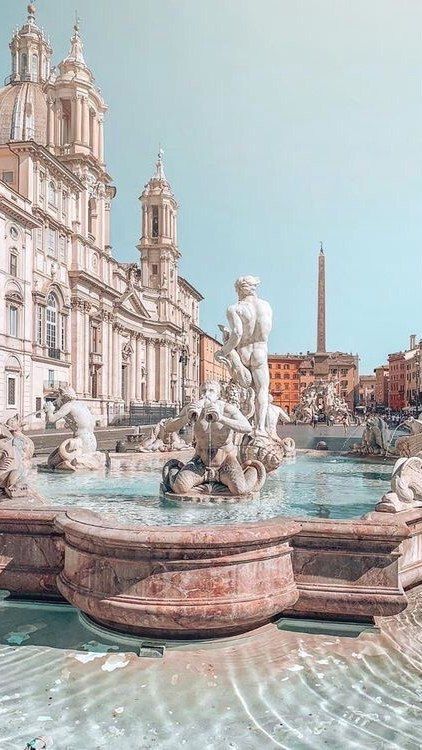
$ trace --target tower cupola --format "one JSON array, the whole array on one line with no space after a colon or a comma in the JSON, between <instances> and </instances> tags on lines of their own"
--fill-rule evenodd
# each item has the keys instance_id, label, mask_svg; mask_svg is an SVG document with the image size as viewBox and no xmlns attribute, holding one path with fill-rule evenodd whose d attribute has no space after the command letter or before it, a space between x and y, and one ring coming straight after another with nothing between
<instances>
[{"instance_id":1,"label":"tower cupola","mask_svg":"<svg viewBox=\"0 0 422 750\"><path fill-rule=\"evenodd\" d=\"M14 83L29 81L36 83L45 83L50 74L50 65L52 50L49 40L45 37L43 31L36 23L36 5L32 3L27 8L28 14L26 23L21 28L16 30L10 43L12 69L9 78L9 82Z\"/></svg>"}]
</instances>

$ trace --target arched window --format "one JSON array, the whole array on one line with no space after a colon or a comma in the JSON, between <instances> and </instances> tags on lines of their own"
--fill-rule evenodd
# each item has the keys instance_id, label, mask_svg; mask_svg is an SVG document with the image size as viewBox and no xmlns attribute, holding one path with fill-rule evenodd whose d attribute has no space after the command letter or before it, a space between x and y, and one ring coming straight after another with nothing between
<instances>
[{"instance_id":1,"label":"arched window","mask_svg":"<svg viewBox=\"0 0 422 750\"><path fill-rule=\"evenodd\" d=\"M57 299L53 293L50 293L47 298L46 313L46 341L48 349L57 349L57 342L58 338L57 333L58 309Z\"/></svg>"},{"instance_id":2,"label":"arched window","mask_svg":"<svg viewBox=\"0 0 422 750\"><path fill-rule=\"evenodd\" d=\"M57 196L56 187L53 181L49 181L49 186L48 197L49 203L55 206L57 202Z\"/></svg>"},{"instance_id":3,"label":"arched window","mask_svg":"<svg viewBox=\"0 0 422 750\"><path fill-rule=\"evenodd\" d=\"M32 58L32 80L37 80L38 76L38 55L33 53Z\"/></svg>"},{"instance_id":4,"label":"arched window","mask_svg":"<svg viewBox=\"0 0 422 750\"><path fill-rule=\"evenodd\" d=\"M28 58L26 53L22 53L20 59L20 72L21 76L25 76L27 74L28 70Z\"/></svg>"}]
</instances>

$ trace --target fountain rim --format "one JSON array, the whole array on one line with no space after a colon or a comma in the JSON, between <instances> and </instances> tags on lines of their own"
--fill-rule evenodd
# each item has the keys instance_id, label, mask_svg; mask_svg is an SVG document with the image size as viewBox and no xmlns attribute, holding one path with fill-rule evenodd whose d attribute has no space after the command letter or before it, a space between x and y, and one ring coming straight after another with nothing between
<instances>
[{"instance_id":1,"label":"fountain rim","mask_svg":"<svg viewBox=\"0 0 422 750\"><path fill-rule=\"evenodd\" d=\"M0 502L0 524L6 523L11 525L29 520L33 523L35 512L37 524L48 527L53 523L57 533L72 530L82 532L84 528L90 529L89 537L94 532L96 537L115 542L118 531L120 541L135 544L156 544L160 542L165 546L177 543L193 547L202 546L232 546L250 544L256 545L271 542L282 542L297 536L305 536L311 532L317 532L320 537L331 537L334 527L338 536L344 539L362 540L369 537L375 541L378 537L383 540L388 529L390 540L401 541L410 534L407 524L421 517L422 509L415 509L404 512L407 516L372 511L361 518L343 519L322 519L299 516L285 516L281 515L260 521L247 521L239 523L172 525L150 525L146 524L128 525L113 523L113 518L105 518L98 513L87 508L70 506L40 505L26 506L18 502L11 504L10 500L6 507ZM225 541L221 538L229 531L231 536L230 541Z\"/></svg>"}]
</instances>

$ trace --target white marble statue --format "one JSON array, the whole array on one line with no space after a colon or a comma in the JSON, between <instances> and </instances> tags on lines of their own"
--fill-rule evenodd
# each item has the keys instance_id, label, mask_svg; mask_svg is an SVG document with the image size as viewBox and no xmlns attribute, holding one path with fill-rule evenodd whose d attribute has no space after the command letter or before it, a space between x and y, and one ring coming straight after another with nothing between
<instances>
[{"instance_id":1,"label":"white marble statue","mask_svg":"<svg viewBox=\"0 0 422 750\"><path fill-rule=\"evenodd\" d=\"M228 307L227 312L228 327L220 325L223 335L223 347L215 353L216 360L225 363L229 369L233 383L241 388L240 398L242 402L241 410L245 415L245 408L249 410L248 416L253 426L251 433L245 434L241 442L239 455L242 462L257 460L263 463L267 472L278 468L286 454L285 450L280 440L275 438L276 431L274 427L275 411L270 404L269 395L268 339L272 326L272 311L268 302L258 297L257 290L260 280L253 276L241 276L235 283L238 298L238 302Z\"/></svg>"},{"instance_id":2,"label":"white marble statue","mask_svg":"<svg viewBox=\"0 0 422 750\"><path fill-rule=\"evenodd\" d=\"M422 455L405 458L399 458L394 466L391 481L391 491L385 494L376 507L377 511L394 513L415 508L422 507Z\"/></svg>"},{"instance_id":3,"label":"white marble statue","mask_svg":"<svg viewBox=\"0 0 422 750\"><path fill-rule=\"evenodd\" d=\"M87 405L78 399L73 388L67 386L59 389L58 398L53 402L47 402L44 407L48 423L55 423L63 418L67 428L73 431L73 437L65 439L49 456L47 464L48 469L66 471L76 471L82 469L96 470L105 466L105 455L97 450L97 441L94 433L95 419Z\"/></svg>"},{"instance_id":4,"label":"white marble statue","mask_svg":"<svg viewBox=\"0 0 422 750\"><path fill-rule=\"evenodd\" d=\"M259 298L256 291L261 280L253 276L244 276L237 279L235 286L239 301L227 308L227 317L229 328L223 329L224 341L222 349L215 353L216 360L227 364L235 381L245 388L252 386L255 393L255 415L254 426L256 435L267 436L266 423L268 404L268 394L270 381L268 363L268 339L272 326L272 311L268 302Z\"/></svg>"},{"instance_id":5,"label":"white marble statue","mask_svg":"<svg viewBox=\"0 0 422 750\"><path fill-rule=\"evenodd\" d=\"M209 380L200 387L200 400L184 407L178 417L167 422L165 427L168 432L174 432L189 424L194 425L195 456L186 463L173 459L166 463L163 469L163 492L168 497L174 495L186 498L194 498L200 494L234 496L238 497L254 494L262 487L266 477L266 471L261 462L255 460L242 464L238 457L238 449L234 438L236 433L246 434L252 432L252 426L237 406L222 399L220 385L217 381Z\"/></svg>"},{"instance_id":6,"label":"white marble statue","mask_svg":"<svg viewBox=\"0 0 422 750\"><path fill-rule=\"evenodd\" d=\"M32 464L32 459L34 455L35 449L34 443L30 437L23 432L23 428L26 423L23 418L18 415L20 414L16 414L5 421L6 428L10 431L12 437L13 443L17 448L22 458L25 469L30 469Z\"/></svg>"},{"instance_id":7,"label":"white marble statue","mask_svg":"<svg viewBox=\"0 0 422 750\"><path fill-rule=\"evenodd\" d=\"M398 438L395 443L394 450L399 455L405 457L415 456L422 452L422 420L412 417L411 417L403 422L403 426L408 430L409 434L403 437Z\"/></svg>"},{"instance_id":8,"label":"white marble statue","mask_svg":"<svg viewBox=\"0 0 422 750\"><path fill-rule=\"evenodd\" d=\"M25 468L22 454L18 445L14 442L12 434L5 424L0 424L0 495L7 498L26 497L29 492L25 474Z\"/></svg>"}]
</instances>

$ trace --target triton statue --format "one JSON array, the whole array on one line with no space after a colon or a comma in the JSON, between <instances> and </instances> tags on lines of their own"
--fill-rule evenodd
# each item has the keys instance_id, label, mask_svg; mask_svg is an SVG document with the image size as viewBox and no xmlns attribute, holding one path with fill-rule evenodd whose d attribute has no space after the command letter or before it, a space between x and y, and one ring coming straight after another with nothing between
<instances>
[{"instance_id":1,"label":"triton statue","mask_svg":"<svg viewBox=\"0 0 422 750\"><path fill-rule=\"evenodd\" d=\"M73 431L73 438L66 438L50 455L47 462L47 468L51 470L72 471L83 469L96 470L105 467L105 455L97 450L97 441L94 433L95 419L87 405L77 399L75 391L69 385L59 389L58 398L53 402L47 402L44 407L48 423L55 423L61 419L65 420L66 427Z\"/></svg>"}]
</instances>

